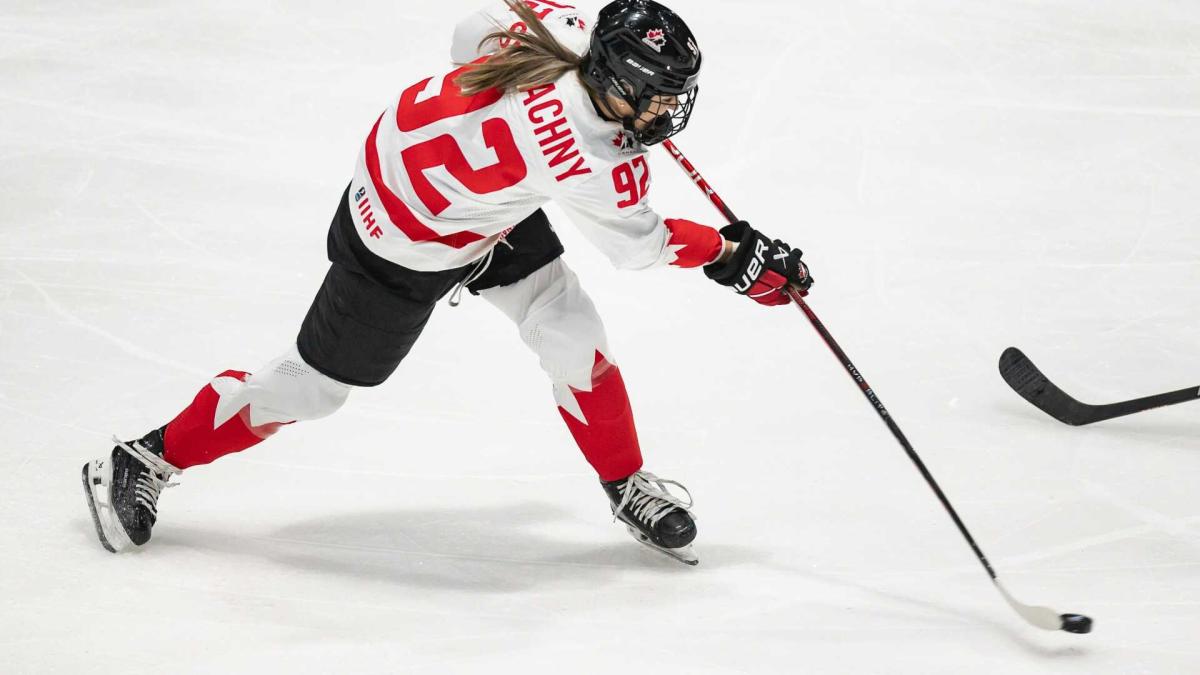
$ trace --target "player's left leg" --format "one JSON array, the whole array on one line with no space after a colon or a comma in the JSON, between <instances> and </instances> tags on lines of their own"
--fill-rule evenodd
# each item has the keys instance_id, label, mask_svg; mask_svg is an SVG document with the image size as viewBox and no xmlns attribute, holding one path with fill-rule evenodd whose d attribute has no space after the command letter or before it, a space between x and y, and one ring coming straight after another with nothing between
<instances>
[{"instance_id":1,"label":"player's left leg","mask_svg":"<svg viewBox=\"0 0 1200 675\"><path fill-rule=\"evenodd\" d=\"M642 470L642 458L632 410L623 378L612 356L601 319L577 277L560 257L561 245L540 212L518 226L508 237L509 246L498 245L490 268L471 288L517 323L523 341L538 355L542 368L550 378L559 411L581 451L598 474L615 513L638 540L688 563L696 562L689 547L697 532L687 503L668 492L666 485L673 484Z\"/></svg>"},{"instance_id":2,"label":"player's left leg","mask_svg":"<svg viewBox=\"0 0 1200 675\"><path fill-rule=\"evenodd\" d=\"M208 382L173 420L136 440L124 441L114 438L116 445L108 454L85 464L82 471L85 494L101 544L112 553L146 545L157 519L157 502L162 489L172 484L171 477L185 470L248 449L274 434L284 424L327 417L342 407L353 387L325 376L306 363L294 346L252 374L228 369Z\"/></svg>"},{"instance_id":3,"label":"player's left leg","mask_svg":"<svg viewBox=\"0 0 1200 675\"><path fill-rule=\"evenodd\" d=\"M101 545L113 552L139 547L148 542L157 519L158 496L174 474L254 447L283 425L330 416L344 404L353 388L375 386L389 378L417 340L438 300L471 271L468 267L436 272L417 272L391 263L367 251L357 235L345 191L331 222L328 251L332 263L301 325L296 341L285 353L252 373L229 369L209 381L182 412L166 425L131 441L121 441L107 454L84 465L82 472L84 490Z\"/></svg>"}]
</instances>

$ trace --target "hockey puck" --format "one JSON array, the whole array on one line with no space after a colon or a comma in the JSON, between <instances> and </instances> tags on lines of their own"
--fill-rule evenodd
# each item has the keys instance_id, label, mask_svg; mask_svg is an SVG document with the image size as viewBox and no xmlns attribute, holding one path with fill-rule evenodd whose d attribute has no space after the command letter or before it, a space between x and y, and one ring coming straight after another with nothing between
<instances>
[{"instance_id":1,"label":"hockey puck","mask_svg":"<svg viewBox=\"0 0 1200 675\"><path fill-rule=\"evenodd\" d=\"M1086 634L1091 632L1093 623L1091 618L1083 615L1073 614L1064 614L1060 616L1062 623L1061 630L1072 633L1079 634Z\"/></svg>"}]
</instances>

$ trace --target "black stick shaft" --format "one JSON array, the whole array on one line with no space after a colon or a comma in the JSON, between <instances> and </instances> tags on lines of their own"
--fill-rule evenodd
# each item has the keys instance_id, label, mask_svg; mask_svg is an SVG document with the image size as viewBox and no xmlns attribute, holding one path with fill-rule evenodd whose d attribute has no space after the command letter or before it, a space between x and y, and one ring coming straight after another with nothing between
<instances>
[{"instance_id":1,"label":"black stick shaft","mask_svg":"<svg viewBox=\"0 0 1200 675\"><path fill-rule=\"evenodd\" d=\"M1200 399L1200 387L1190 387L1185 389L1117 403L1095 406L1099 421L1125 416L1153 409L1192 401Z\"/></svg>"},{"instance_id":2,"label":"black stick shaft","mask_svg":"<svg viewBox=\"0 0 1200 675\"><path fill-rule=\"evenodd\" d=\"M861 390L923 477L953 521L960 532L969 545L991 579L995 580L997 576L987 557L975 540L941 488L887 409L863 376L805 300L796 288L788 288L788 294L807 317L814 328Z\"/></svg>"},{"instance_id":3,"label":"black stick shaft","mask_svg":"<svg viewBox=\"0 0 1200 675\"><path fill-rule=\"evenodd\" d=\"M995 581L997 576L986 556L971 534L943 491L882 402L871 387L810 306L806 303L800 290L790 287L787 293L806 316L811 324L857 385L929 485L991 579ZM738 218L676 146L672 141L666 140L664 146L697 186L704 192L730 223L735 222Z\"/></svg>"}]
</instances>

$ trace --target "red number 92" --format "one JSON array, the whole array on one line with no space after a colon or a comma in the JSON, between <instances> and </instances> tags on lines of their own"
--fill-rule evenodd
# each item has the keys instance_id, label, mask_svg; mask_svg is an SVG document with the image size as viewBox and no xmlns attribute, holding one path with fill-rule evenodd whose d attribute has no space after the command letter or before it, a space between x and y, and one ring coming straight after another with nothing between
<instances>
[{"instance_id":1,"label":"red number 92","mask_svg":"<svg viewBox=\"0 0 1200 675\"><path fill-rule=\"evenodd\" d=\"M619 165L613 169L612 173L615 187L622 199L617 204L618 208L625 208L639 204L648 192L650 175L648 164L643 156L636 156L632 161ZM635 178L635 166L640 172L640 176Z\"/></svg>"}]
</instances>

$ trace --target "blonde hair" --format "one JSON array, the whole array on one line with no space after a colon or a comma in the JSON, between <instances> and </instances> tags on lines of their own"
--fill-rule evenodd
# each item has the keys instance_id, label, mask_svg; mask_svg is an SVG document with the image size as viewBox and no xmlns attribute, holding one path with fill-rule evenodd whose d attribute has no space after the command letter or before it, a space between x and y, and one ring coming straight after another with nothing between
<instances>
[{"instance_id":1,"label":"blonde hair","mask_svg":"<svg viewBox=\"0 0 1200 675\"><path fill-rule=\"evenodd\" d=\"M480 42L480 46L493 39L506 45L485 62L470 66L455 80L463 95L468 96L493 88L505 91L512 89L523 90L555 82L564 75L580 69L581 57L558 41L527 4L513 0L504 0L510 9L518 16L527 29L523 32L501 28L489 34Z\"/></svg>"}]
</instances>

